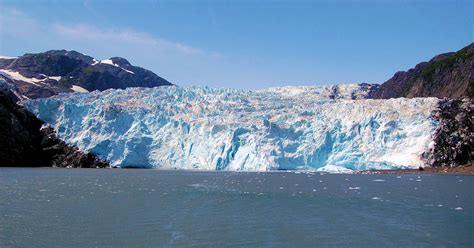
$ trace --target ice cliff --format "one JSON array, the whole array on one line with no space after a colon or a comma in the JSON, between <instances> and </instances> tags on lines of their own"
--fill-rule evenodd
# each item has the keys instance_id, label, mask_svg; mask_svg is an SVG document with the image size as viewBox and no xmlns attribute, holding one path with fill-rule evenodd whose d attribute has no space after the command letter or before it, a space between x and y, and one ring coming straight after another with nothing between
<instances>
[{"instance_id":1,"label":"ice cliff","mask_svg":"<svg viewBox=\"0 0 474 248\"><path fill-rule=\"evenodd\" d=\"M229 170L260 171L282 169L298 169L339 171L369 169L385 169L421 166L420 156L428 147L437 124L428 117L439 101L434 98L426 98L377 100L365 99L369 90L358 85L343 85L322 87L285 87L254 91L243 90L169 86L156 88L129 88L125 90L108 90L101 92L62 94L50 98L25 101L24 105L37 116L56 130L59 137L83 150L92 152L116 166L176 169Z\"/></svg>"}]
</instances>

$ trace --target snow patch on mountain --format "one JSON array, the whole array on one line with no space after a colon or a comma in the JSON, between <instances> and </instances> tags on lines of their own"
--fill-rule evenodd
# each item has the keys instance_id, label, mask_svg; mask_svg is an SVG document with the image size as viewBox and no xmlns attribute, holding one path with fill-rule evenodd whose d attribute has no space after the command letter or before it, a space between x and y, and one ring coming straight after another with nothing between
<instances>
[{"instance_id":1,"label":"snow patch on mountain","mask_svg":"<svg viewBox=\"0 0 474 248\"><path fill-rule=\"evenodd\" d=\"M38 74L46 78L42 79L42 81L46 81L44 80L49 79L57 81L61 80L61 76L48 76L44 74Z\"/></svg>"},{"instance_id":2,"label":"snow patch on mountain","mask_svg":"<svg viewBox=\"0 0 474 248\"><path fill-rule=\"evenodd\" d=\"M76 92L89 92L88 90L80 86L76 85L72 85L71 90L75 91Z\"/></svg>"},{"instance_id":3,"label":"snow patch on mountain","mask_svg":"<svg viewBox=\"0 0 474 248\"><path fill-rule=\"evenodd\" d=\"M0 59L15 59L19 57L4 56L0 55Z\"/></svg>"},{"instance_id":4,"label":"snow patch on mountain","mask_svg":"<svg viewBox=\"0 0 474 248\"><path fill-rule=\"evenodd\" d=\"M100 63L102 61L99 61L94 58L92 64L91 65L93 66Z\"/></svg>"},{"instance_id":5,"label":"snow patch on mountain","mask_svg":"<svg viewBox=\"0 0 474 248\"><path fill-rule=\"evenodd\" d=\"M171 86L155 88L129 88L125 90L108 90L101 92L62 94L45 99L31 100L24 102L27 108L56 130L59 137L85 151L93 152L115 166L176 169L228 170L260 171L282 169L292 169L346 172L350 170L376 169L413 168L423 165L420 156L427 148L437 124L428 117L438 102L437 98L393 99L384 100L360 99L367 91L354 85L341 85L321 87L283 87L257 91Z\"/></svg>"},{"instance_id":6,"label":"snow patch on mountain","mask_svg":"<svg viewBox=\"0 0 474 248\"><path fill-rule=\"evenodd\" d=\"M44 82L46 80L44 79L31 78L23 76L20 72L13 71L4 69L0 69L0 74L1 74L13 80L17 80L32 84L37 86L41 86L38 83Z\"/></svg>"},{"instance_id":7,"label":"snow patch on mountain","mask_svg":"<svg viewBox=\"0 0 474 248\"><path fill-rule=\"evenodd\" d=\"M119 68L129 73L134 74L135 74L134 72L126 69L122 67L117 64L113 63L114 62L110 59L106 59L108 60L103 60L99 62L103 64L108 64Z\"/></svg>"},{"instance_id":8,"label":"snow patch on mountain","mask_svg":"<svg viewBox=\"0 0 474 248\"><path fill-rule=\"evenodd\" d=\"M33 77L29 77L23 76L20 72L9 70L4 69L0 69L0 74L1 74L13 80L23 81L24 82L32 84L36 86L42 86L39 84L43 84L47 79L58 81L61 79L61 76L48 76L44 74L39 74L44 78L40 79Z\"/></svg>"}]
</instances>

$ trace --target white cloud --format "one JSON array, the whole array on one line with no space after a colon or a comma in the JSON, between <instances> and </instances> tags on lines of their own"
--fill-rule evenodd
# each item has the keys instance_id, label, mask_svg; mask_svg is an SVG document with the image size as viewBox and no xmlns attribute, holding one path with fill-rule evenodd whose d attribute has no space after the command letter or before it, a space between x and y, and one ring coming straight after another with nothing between
<instances>
[{"instance_id":1,"label":"white cloud","mask_svg":"<svg viewBox=\"0 0 474 248\"><path fill-rule=\"evenodd\" d=\"M0 18L0 34L6 34L22 36L27 35L33 31L41 28L41 27L36 20L27 15L23 12L19 10L11 8L7 8L2 6L0 10L1 13Z\"/></svg>"},{"instance_id":2,"label":"white cloud","mask_svg":"<svg viewBox=\"0 0 474 248\"><path fill-rule=\"evenodd\" d=\"M48 24L50 23L42 23L23 12L17 9L2 7L0 18L0 36L8 35L16 37L20 39L35 39L36 42L40 42L46 44L67 44L72 41L80 41L99 46L107 44L126 49L133 48L138 49L146 49L151 52L160 53L158 52L174 53L178 53L182 55L202 55L215 58L215 52L208 53L201 49L184 44L180 42L176 42L157 37L147 33L135 31L131 29L104 28L94 25L81 23L77 24L69 25L62 23Z\"/></svg>"},{"instance_id":3,"label":"white cloud","mask_svg":"<svg viewBox=\"0 0 474 248\"><path fill-rule=\"evenodd\" d=\"M100 28L92 25L80 24L69 26L62 24L54 24L52 27L55 33L58 35L68 39L73 39L97 42L101 42L104 44L123 44L128 46L133 45L138 46L142 48L146 47L153 50L174 50L181 53L188 54L204 54L204 52L200 49L189 46L178 42L174 42L159 38L156 38L146 33L133 31L133 30L126 29L122 30L109 28Z\"/></svg>"}]
</instances>

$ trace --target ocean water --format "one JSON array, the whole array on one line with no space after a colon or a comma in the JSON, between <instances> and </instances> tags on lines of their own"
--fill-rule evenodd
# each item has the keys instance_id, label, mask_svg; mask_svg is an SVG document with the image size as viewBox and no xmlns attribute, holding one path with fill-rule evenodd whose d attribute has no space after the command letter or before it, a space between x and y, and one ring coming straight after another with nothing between
<instances>
[{"instance_id":1,"label":"ocean water","mask_svg":"<svg viewBox=\"0 0 474 248\"><path fill-rule=\"evenodd\" d=\"M313 247L320 246L343 247L474 247L474 177L438 175L361 175L278 172L257 173L174 171L147 170L103 169L0 168L0 247Z\"/></svg>"}]
</instances>

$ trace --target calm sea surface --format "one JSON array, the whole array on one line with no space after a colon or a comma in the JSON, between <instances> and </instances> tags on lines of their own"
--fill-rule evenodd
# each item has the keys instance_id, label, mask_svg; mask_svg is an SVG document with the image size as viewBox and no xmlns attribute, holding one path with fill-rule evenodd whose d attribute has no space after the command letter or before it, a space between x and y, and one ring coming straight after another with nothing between
<instances>
[{"instance_id":1,"label":"calm sea surface","mask_svg":"<svg viewBox=\"0 0 474 248\"><path fill-rule=\"evenodd\" d=\"M36 168L28 169L0 168L0 247L223 247L313 247L320 246L343 247L474 247L474 177L435 175L334 175L314 173L277 172L263 173L207 172L104 169L66 169Z\"/></svg>"}]
</instances>

